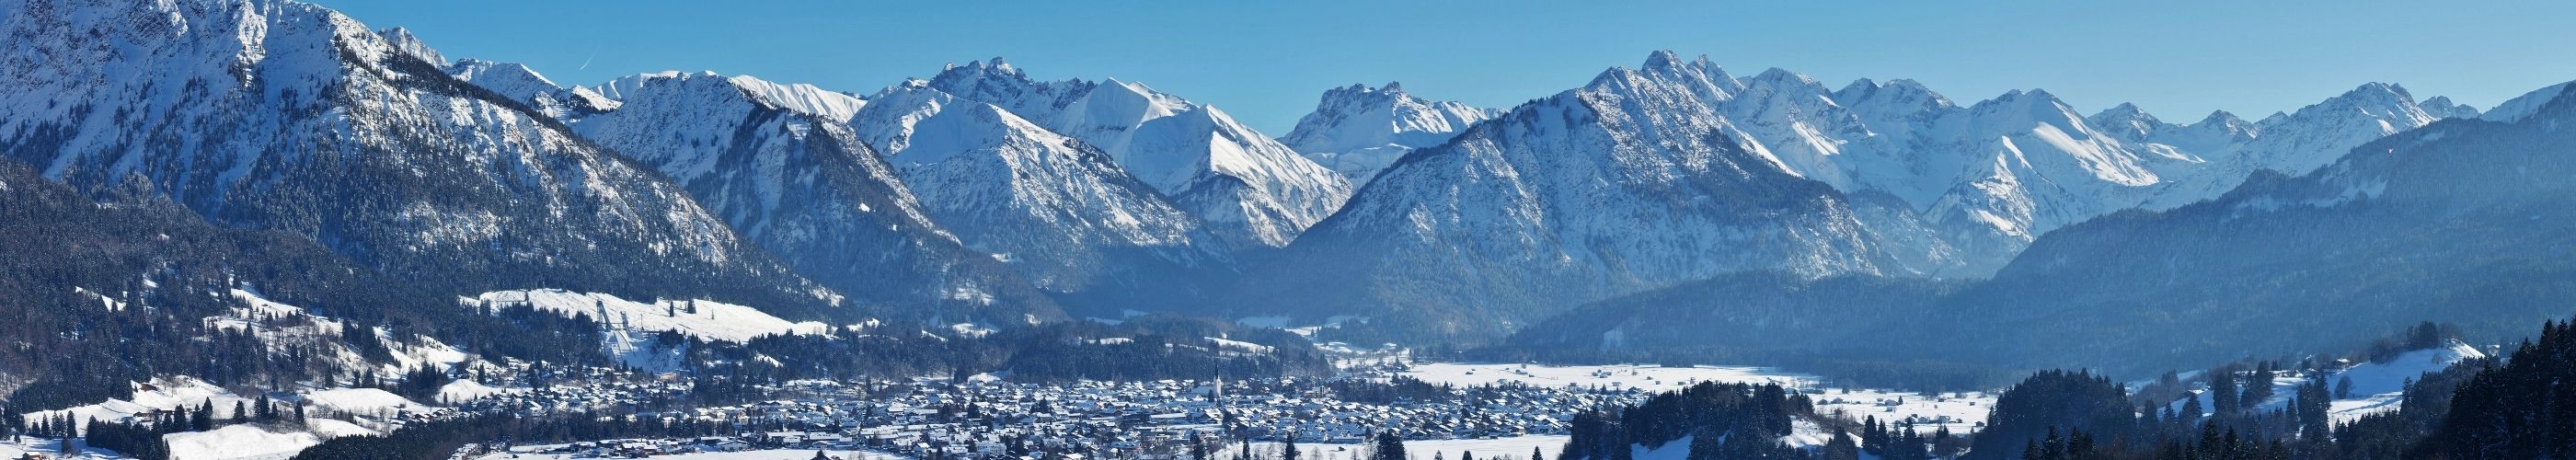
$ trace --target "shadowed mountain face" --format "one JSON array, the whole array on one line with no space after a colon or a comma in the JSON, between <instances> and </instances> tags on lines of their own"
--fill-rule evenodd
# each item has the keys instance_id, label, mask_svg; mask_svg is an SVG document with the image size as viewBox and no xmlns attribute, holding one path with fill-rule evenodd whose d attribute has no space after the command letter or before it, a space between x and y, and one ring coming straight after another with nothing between
<instances>
[{"instance_id":1,"label":"shadowed mountain face","mask_svg":"<svg viewBox=\"0 0 2576 460\"><path fill-rule=\"evenodd\" d=\"M1889 359L1931 359L1987 363L2015 368L2088 367L2124 372L2187 367L2242 357L2356 348L2398 326L2426 320L2458 324L2473 337L2500 339L2521 335L2529 323L2567 316L2576 300L2576 267L2566 249L2576 242L2576 219L2566 215L2576 197L2576 135L2561 127L2576 121L2576 103L2557 100L2562 87L2551 87L2516 100L2483 119L2446 120L2364 144L2342 159L2299 177L2264 172L2221 198L2162 211L2127 211L2048 233L1992 278L1930 290L1899 280L1795 279L1748 277L1714 280L1597 303L1556 317L1523 332L1509 344L1521 350L1651 356L1693 350L1734 353L1841 349ZM1704 325L1737 333L1707 334Z\"/></svg>"},{"instance_id":2,"label":"shadowed mountain face","mask_svg":"<svg viewBox=\"0 0 2576 460\"><path fill-rule=\"evenodd\" d=\"M19 2L0 28L18 40L0 58L15 70L0 79L0 153L92 194L126 188L148 188L224 225L285 231L307 237L393 277L427 280L458 292L511 287L550 286L648 295L699 294L809 308L828 304L831 296L795 275L661 175L605 151L524 105L459 81L345 16L307 3L265 2L73 2Z\"/></svg>"}]
</instances>

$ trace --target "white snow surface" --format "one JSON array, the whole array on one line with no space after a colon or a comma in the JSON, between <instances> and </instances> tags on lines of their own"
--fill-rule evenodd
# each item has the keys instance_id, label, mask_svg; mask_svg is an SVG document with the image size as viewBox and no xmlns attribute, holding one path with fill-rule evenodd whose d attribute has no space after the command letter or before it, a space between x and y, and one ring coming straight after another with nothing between
<instances>
[{"instance_id":1,"label":"white snow surface","mask_svg":"<svg viewBox=\"0 0 2576 460\"><path fill-rule=\"evenodd\" d=\"M120 399L56 410L24 414L24 418L31 422L41 420L68 412L74 420L119 421L138 414L176 409L184 405L192 408L209 403L215 406L219 418L229 418L231 409L235 403L246 403L252 399L238 396L227 390L190 376L171 376L133 384L136 389L130 399Z\"/></svg>"},{"instance_id":2,"label":"white snow surface","mask_svg":"<svg viewBox=\"0 0 2576 460\"><path fill-rule=\"evenodd\" d=\"M1284 246L1306 228L1329 215L1352 193L1350 181L1273 139L1244 126L1214 107L1197 104L1138 84L1111 79L1096 82L1080 80L1039 82L998 58L950 67L928 82L928 86L963 99L996 105L1047 129L1100 148L1132 175L1199 217L1236 248Z\"/></svg>"},{"instance_id":3,"label":"white snow surface","mask_svg":"<svg viewBox=\"0 0 2576 460\"><path fill-rule=\"evenodd\" d=\"M353 414L371 414L388 413L400 410L419 411L432 407L421 404L384 390L375 388L333 388L310 391L302 395L305 401L321 409Z\"/></svg>"},{"instance_id":4,"label":"white snow surface","mask_svg":"<svg viewBox=\"0 0 2576 460\"><path fill-rule=\"evenodd\" d=\"M2402 400L2405 383L2429 373L2439 372L2460 361L2487 357L2475 347L2453 340L2440 347L2405 352L2386 362L2363 362L2343 369L2330 371L2325 377L2330 390L2340 379L2349 378L2354 383L2349 397L2336 399L2330 404L2329 415L2337 423L2348 422L2368 415L2397 410ZM2300 385L2306 384L2310 376L2293 371L2281 371L2274 376L2272 396L2255 408L2265 410L2275 410L2287 407ZM2204 384L2194 391L2193 399L2198 399L2205 415L2215 407ZM2179 410L2186 404L2182 399L2168 404L2170 409Z\"/></svg>"},{"instance_id":5,"label":"white snow surface","mask_svg":"<svg viewBox=\"0 0 2576 460\"><path fill-rule=\"evenodd\" d=\"M652 456L656 460L810 460L817 451L805 449L768 449L731 452L694 452ZM473 460L569 460L579 458L592 458L585 455L536 453L537 451L562 445L537 445L533 446L520 446L509 452L496 452L477 457ZM910 460L906 457L879 452L866 451L825 450L826 455L843 460Z\"/></svg>"},{"instance_id":6,"label":"white snow surface","mask_svg":"<svg viewBox=\"0 0 2576 460\"><path fill-rule=\"evenodd\" d=\"M1339 172L1356 186L1364 184L1379 171L1413 149L1437 145L1451 139L1474 123L1501 115L1502 110L1476 107L1456 102L1424 100L1405 92L1400 83L1391 82L1376 88L1359 84L1328 90L1321 98L1315 110L1301 118L1294 130L1282 137L1280 141L1320 164Z\"/></svg>"},{"instance_id":7,"label":"white snow surface","mask_svg":"<svg viewBox=\"0 0 2576 460\"><path fill-rule=\"evenodd\" d=\"M438 394L440 402L450 404L459 403L487 398L496 395L525 392L525 388L501 388L489 386L470 380L457 380L442 386Z\"/></svg>"},{"instance_id":8,"label":"white snow surface","mask_svg":"<svg viewBox=\"0 0 2576 460\"><path fill-rule=\"evenodd\" d=\"M551 289L488 292L462 302L469 306L491 301L497 307L524 300L529 306L567 317L586 315L595 320L619 325L631 330L651 332L670 331L710 341L743 342L762 336L796 334L822 334L830 328L827 324L812 321L791 322L765 313L753 307L706 300L634 301L603 293L583 293ZM697 313L687 313L692 304Z\"/></svg>"},{"instance_id":9,"label":"white snow surface","mask_svg":"<svg viewBox=\"0 0 2576 460\"><path fill-rule=\"evenodd\" d=\"M169 445L172 460L281 460L291 458L304 449L320 443L322 438L311 433L298 431L276 432L250 424L238 424L218 428L211 431L174 433L164 435L164 439Z\"/></svg>"},{"instance_id":10,"label":"white snow surface","mask_svg":"<svg viewBox=\"0 0 2576 460\"><path fill-rule=\"evenodd\" d=\"M1558 454L1570 437L1565 435L1527 435L1495 438L1416 440L1403 441L1407 453L1415 458L1426 459L1437 453L1447 459L1456 459L1471 452L1477 458L1494 458L1504 456L1526 459L1534 447L1551 458ZM1368 445L1361 444L1307 443L1299 443L1301 458L1332 459L1344 458L1348 454L1367 451ZM1253 442L1252 447L1255 452L1276 453L1282 444L1274 442Z\"/></svg>"},{"instance_id":11,"label":"white snow surface","mask_svg":"<svg viewBox=\"0 0 2576 460\"><path fill-rule=\"evenodd\" d=\"M975 249L995 253L1045 288L1060 291L1083 291L1112 269L1137 269L1157 264L1197 267L1231 261L1222 241L1205 232L1199 219L1132 177L1113 159L1086 142L1051 131L993 104L961 99L915 80L879 91L851 123L860 138L883 153L922 202L925 211ZM1142 258L1121 258L1119 254L1145 254Z\"/></svg>"}]
</instances>

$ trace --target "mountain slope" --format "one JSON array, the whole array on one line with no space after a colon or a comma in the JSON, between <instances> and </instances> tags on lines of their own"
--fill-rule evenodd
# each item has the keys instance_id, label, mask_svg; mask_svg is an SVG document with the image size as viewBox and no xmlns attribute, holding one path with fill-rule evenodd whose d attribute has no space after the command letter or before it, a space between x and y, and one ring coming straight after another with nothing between
<instances>
[{"instance_id":1,"label":"mountain slope","mask_svg":"<svg viewBox=\"0 0 2576 460\"><path fill-rule=\"evenodd\" d=\"M2530 107L2530 113L2511 122L2452 119L2371 142L2332 164L2298 178L2266 173L2219 199L2162 212L2132 212L2071 226L2043 237L1995 278L1944 301L1942 315L1989 327L2029 331L1965 351L2028 364L2098 363L2148 350L2180 357L2267 350L2295 351L2320 344L2364 340L2377 329L2328 327L2335 324L2399 324L2419 320L2457 322L2474 331L2507 331L2519 324L2565 314L2576 293L2568 251L2576 222L2565 215L2575 196L2576 137L2556 126L2576 119L2576 103L2544 91L2506 105ZM2271 333L2285 329L2307 331L2295 335Z\"/></svg>"},{"instance_id":2,"label":"mountain slope","mask_svg":"<svg viewBox=\"0 0 2576 460\"><path fill-rule=\"evenodd\" d=\"M1327 293L1293 303L1339 315L1412 307L1460 311L1413 319L1452 324L1461 319L1524 320L1606 297L1736 272L1775 271L1809 278L1847 274L1971 279L1993 273L2040 235L2069 224L2128 209L2163 209L2215 197L2262 169L2294 171L2385 134L2433 121L2401 87L2370 83L2305 109L2251 124L2222 113L2188 126L2165 123L2128 104L2087 117L2045 91L2017 91L1962 107L1912 81L1861 81L1833 91L1800 74L1777 69L1739 78L1708 62L1658 51L1637 69L1611 69L1585 87L1524 106L1390 166L1333 218L1309 231L1282 261L1247 278L1261 284L1287 278L1294 287L1244 286L1247 298L1277 298L1306 289Z\"/></svg>"},{"instance_id":3,"label":"mountain slope","mask_svg":"<svg viewBox=\"0 0 2576 460\"><path fill-rule=\"evenodd\" d=\"M1195 218L1129 175L1106 154L1081 141L1046 130L997 106L957 98L916 80L877 92L851 122L868 144L881 147L900 176L920 197L926 212L974 248L996 254L1049 291L1078 304L1095 306L1103 314L1115 315L1118 309L1146 307L1165 309L1197 306L1201 278L1225 279L1233 271L1230 251Z\"/></svg>"},{"instance_id":4,"label":"mountain slope","mask_svg":"<svg viewBox=\"0 0 2576 460\"><path fill-rule=\"evenodd\" d=\"M36 165L45 176L94 193L122 187L147 187L225 225L280 230L303 235L397 278L432 280L461 293L504 287L549 286L639 294L690 293L778 305L820 304L811 288L656 173L604 152L524 105L449 77L440 68L344 16L317 6L286 1L204 1L158 3L11 1L0 28L16 40L0 57L13 71L0 75L0 153Z\"/></svg>"},{"instance_id":5,"label":"mountain slope","mask_svg":"<svg viewBox=\"0 0 2576 460\"><path fill-rule=\"evenodd\" d=\"M1428 101L1406 93L1399 83L1391 82L1377 89L1361 85L1330 89L1324 93L1314 111L1302 117L1291 132L1280 138L1281 142L1320 164L1339 172L1355 186L1364 184L1386 166L1413 149L1435 146L1452 138L1474 123L1500 115L1502 110L1478 108L1461 103Z\"/></svg>"},{"instance_id":6,"label":"mountain slope","mask_svg":"<svg viewBox=\"0 0 2576 460\"><path fill-rule=\"evenodd\" d=\"M1028 281L964 244L933 220L896 172L846 124L864 105L858 98L799 85L779 85L743 76L667 72L624 78L595 90L618 104L613 110L579 117L571 123L579 134L667 174L751 240L781 256L801 272L861 302L921 316L943 315L1006 322L1063 317L1051 302L1030 288Z\"/></svg>"},{"instance_id":7,"label":"mountain slope","mask_svg":"<svg viewBox=\"0 0 2576 460\"><path fill-rule=\"evenodd\" d=\"M385 276L295 234L213 226L182 206L131 189L100 202L44 177L20 162L0 159L0 239L11 243L0 246L0 313L11 319L2 334L14 345L0 350L0 391L18 411L63 407L125 397L133 382L170 374L191 374L226 386L309 380L358 372L397 373L411 344L453 352L440 342L471 346L490 355L571 363L598 362L578 348L564 349L552 334L523 334L506 323L473 315L407 280ZM381 334L359 338L344 332L382 326Z\"/></svg>"},{"instance_id":8,"label":"mountain slope","mask_svg":"<svg viewBox=\"0 0 2576 460\"><path fill-rule=\"evenodd\" d=\"M1852 200L1824 184L1796 176L1778 158L1740 143L1742 133L1725 124L1688 81L1706 81L1708 67L1658 60L1641 69L1611 69L1588 86L1524 105L1470 129L1447 144L1414 152L1388 168L1341 211L1309 231L1280 261L1250 275L1241 298L1248 313L1272 309L1313 314L1363 314L1391 317L1438 334L1489 338L1499 326L1598 298L1733 272L1780 270L1808 276L1854 273L1918 274L1957 262L1906 256L1947 251L1899 212L1885 212L1883 199Z\"/></svg>"},{"instance_id":9,"label":"mountain slope","mask_svg":"<svg viewBox=\"0 0 2576 460\"><path fill-rule=\"evenodd\" d=\"M928 82L930 87L964 99L996 105L1053 131L1101 148L1131 174L1203 220L1209 229L1238 251L1285 246L1302 231L1334 212L1351 193L1350 182L1284 145L1237 122L1223 112L1136 84L1109 79L1098 83L1079 80L1039 82L998 59L949 67Z\"/></svg>"}]
</instances>

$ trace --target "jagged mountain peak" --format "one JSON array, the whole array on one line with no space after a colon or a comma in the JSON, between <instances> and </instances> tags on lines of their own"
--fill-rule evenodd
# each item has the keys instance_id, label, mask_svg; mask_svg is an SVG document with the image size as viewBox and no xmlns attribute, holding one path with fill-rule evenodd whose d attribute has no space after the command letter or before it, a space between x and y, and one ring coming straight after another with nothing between
<instances>
[{"instance_id":1,"label":"jagged mountain peak","mask_svg":"<svg viewBox=\"0 0 2576 460\"><path fill-rule=\"evenodd\" d=\"M376 33L381 36L393 47L397 50L434 64L445 64L449 61L439 52L411 33L408 29L398 26L381 29Z\"/></svg>"},{"instance_id":2,"label":"jagged mountain peak","mask_svg":"<svg viewBox=\"0 0 2576 460\"><path fill-rule=\"evenodd\" d=\"M139 182L224 225L281 231L309 238L387 274L462 292L500 288L551 287L631 293L707 295L793 307L826 303L837 294L799 278L662 175L598 147L528 104L453 77L406 30L384 35L325 7L288 1L131 2L74 0L0 13L0 27L11 37L43 37L17 42L0 53L11 68L44 70L0 76L0 140L14 159L48 167L51 178L94 191ZM116 119L68 116L95 109L137 113ZM55 110L42 104L51 99L78 101ZM28 132L60 132L67 138L42 139ZM24 148L23 142L44 142L45 149Z\"/></svg>"},{"instance_id":3,"label":"jagged mountain peak","mask_svg":"<svg viewBox=\"0 0 2576 460\"><path fill-rule=\"evenodd\" d=\"M1777 67L1771 67L1751 78L1746 84L1752 85L1757 83L1772 86L1792 85L1799 86L1814 86L1822 89L1822 85L1812 78L1804 74Z\"/></svg>"},{"instance_id":4,"label":"jagged mountain peak","mask_svg":"<svg viewBox=\"0 0 2576 460\"><path fill-rule=\"evenodd\" d=\"M764 106L817 116L832 122L847 122L867 101L853 94L828 90L802 83L788 84L775 83L748 75L726 76L710 70L697 72L665 71L639 74L618 78L587 89L610 99L623 101L638 93L663 90L717 91L700 96L722 98L734 96L721 92L731 90Z\"/></svg>"},{"instance_id":5,"label":"jagged mountain peak","mask_svg":"<svg viewBox=\"0 0 2576 460\"><path fill-rule=\"evenodd\" d=\"M2117 106L2104 110L2086 118L2086 122L2101 130L2131 141L2144 141L2160 131L2175 127L2164 122L2132 103L2123 103Z\"/></svg>"},{"instance_id":6,"label":"jagged mountain peak","mask_svg":"<svg viewBox=\"0 0 2576 460\"><path fill-rule=\"evenodd\" d=\"M2469 105L2456 103L2446 96L2433 96L2417 103L2423 110L2437 118L2460 118L2464 119L2477 118L2480 114L2479 110Z\"/></svg>"},{"instance_id":7,"label":"jagged mountain peak","mask_svg":"<svg viewBox=\"0 0 2576 460\"><path fill-rule=\"evenodd\" d=\"M1497 116L1498 110L1479 108L1456 102L1425 100L1404 92L1399 83L1391 82L1375 89L1359 84L1329 89L1320 98L1315 110L1300 118L1296 128L1279 140L1308 158L1334 170L1355 184L1364 183L1387 165L1411 150L1445 142L1474 123Z\"/></svg>"},{"instance_id":8,"label":"jagged mountain peak","mask_svg":"<svg viewBox=\"0 0 2576 460\"><path fill-rule=\"evenodd\" d=\"M1005 72L999 63L953 66L930 80L929 87L968 100L997 105L1050 131L1077 139L1110 155L1125 171L1205 221L1232 247L1242 249L1284 246L1302 230L1332 212L1349 193L1349 181L1269 137L1233 121L1226 113L1138 83L1109 78L1094 82L1076 79L1047 82L1031 80L1014 67Z\"/></svg>"}]
</instances>

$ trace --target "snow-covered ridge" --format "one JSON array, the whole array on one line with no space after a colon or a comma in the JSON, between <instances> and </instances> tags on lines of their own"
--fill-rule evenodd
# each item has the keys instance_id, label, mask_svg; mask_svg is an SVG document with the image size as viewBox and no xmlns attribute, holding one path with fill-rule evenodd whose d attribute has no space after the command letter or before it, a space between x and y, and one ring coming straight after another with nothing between
<instances>
[{"instance_id":1,"label":"snow-covered ridge","mask_svg":"<svg viewBox=\"0 0 2576 460\"><path fill-rule=\"evenodd\" d=\"M1113 270L1138 271L1165 264L1182 269L1217 269L1230 259L1222 242L1205 232L1199 221L1129 175L1114 160L1087 143L1051 131L993 104L959 99L917 80L881 90L852 122L860 137L880 149L921 199L927 212L974 248L996 254L1047 289L1059 292L1089 292Z\"/></svg>"},{"instance_id":2,"label":"snow-covered ridge","mask_svg":"<svg viewBox=\"0 0 2576 460\"><path fill-rule=\"evenodd\" d=\"M1479 108L1456 102L1424 100L1405 92L1399 83L1391 82L1381 87L1373 88L1359 84L1328 90L1321 98L1315 110L1301 118L1295 129L1279 140L1307 157L1340 173L1356 184L1363 184L1381 169L1412 149L1432 146L1449 140L1474 123L1500 115L1502 110Z\"/></svg>"},{"instance_id":3,"label":"snow-covered ridge","mask_svg":"<svg viewBox=\"0 0 2576 460\"><path fill-rule=\"evenodd\" d=\"M1102 149L1130 174L1200 218L1236 249L1284 246L1306 228L1332 213L1352 192L1349 181L1273 139L1238 123L1220 110L1160 92L1140 84L1109 79L1098 82L1075 80L1040 82L997 58L950 67L928 82L929 87L963 99L992 104L1053 131Z\"/></svg>"}]
</instances>

